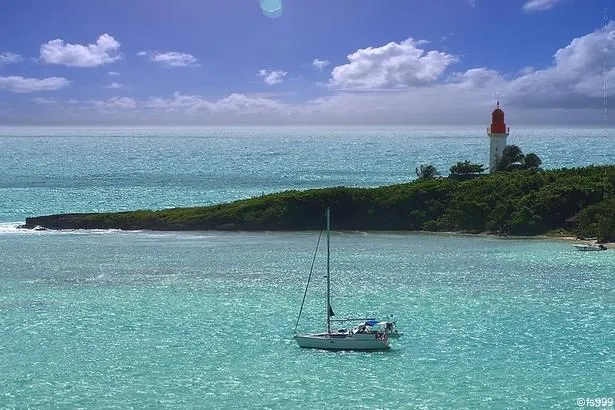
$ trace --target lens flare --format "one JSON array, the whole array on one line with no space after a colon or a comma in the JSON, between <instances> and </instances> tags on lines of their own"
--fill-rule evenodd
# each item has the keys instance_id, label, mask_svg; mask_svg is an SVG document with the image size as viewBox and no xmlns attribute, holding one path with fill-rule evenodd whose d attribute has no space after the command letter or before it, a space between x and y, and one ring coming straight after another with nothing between
<instances>
[{"instance_id":1,"label":"lens flare","mask_svg":"<svg viewBox=\"0 0 615 410\"><path fill-rule=\"evenodd\" d=\"M283 11L282 0L259 0L261 9L263 13L266 17L273 18L277 18L281 16Z\"/></svg>"}]
</instances>

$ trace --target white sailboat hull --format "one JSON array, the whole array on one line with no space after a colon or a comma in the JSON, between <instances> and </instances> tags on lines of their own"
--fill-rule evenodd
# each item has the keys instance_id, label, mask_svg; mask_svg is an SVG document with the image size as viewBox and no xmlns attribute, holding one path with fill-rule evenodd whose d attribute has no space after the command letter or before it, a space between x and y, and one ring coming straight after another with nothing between
<instances>
[{"instance_id":1,"label":"white sailboat hull","mask_svg":"<svg viewBox=\"0 0 615 410\"><path fill-rule=\"evenodd\" d=\"M295 334L294 339L301 348L332 350L383 351L390 349L390 334L395 333L394 339L400 336L395 327L395 322L379 322L373 319L331 319L334 314L331 307L330 286L330 209L326 208L326 217L327 246L326 291L326 332L305 334L297 334L296 331L304 304L312 272L311 268L303 299L295 327ZM364 320L362 324L353 329L342 329L331 332L331 322L345 322L351 320ZM319 236L316 251L318 251Z\"/></svg>"},{"instance_id":2,"label":"white sailboat hull","mask_svg":"<svg viewBox=\"0 0 615 410\"><path fill-rule=\"evenodd\" d=\"M369 334L327 333L319 333L317 334L311 334L295 335L295 339L300 347L307 348L330 350L348 350L371 351L380 351L390 349L389 341L387 337L379 339L375 333Z\"/></svg>"}]
</instances>

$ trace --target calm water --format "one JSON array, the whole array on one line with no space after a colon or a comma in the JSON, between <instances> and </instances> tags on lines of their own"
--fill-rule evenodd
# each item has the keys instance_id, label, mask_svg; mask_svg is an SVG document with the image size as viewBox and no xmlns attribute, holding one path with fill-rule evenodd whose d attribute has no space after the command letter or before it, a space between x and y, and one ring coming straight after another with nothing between
<instances>
[{"instance_id":1,"label":"calm water","mask_svg":"<svg viewBox=\"0 0 615 410\"><path fill-rule=\"evenodd\" d=\"M464 236L346 232L332 235L333 305L338 315L394 315L405 336L387 353L332 353L302 350L290 341L317 236L314 232L289 233L24 232L14 228L25 216L57 212L150 208L220 202L283 189L338 185L372 186L409 180L420 163L431 163L444 172L457 160L485 161L486 142L481 130L330 130L34 130L1 130L0 145L0 407L17 408L443 408L577 408L578 397L615 397L615 252L579 253L567 242L540 240L510 240ZM602 130L528 131L509 140L541 156L547 168L615 162L615 133ZM316 274L300 330L323 329L323 278ZM324 268L322 254L317 268Z\"/></svg>"}]
</instances>

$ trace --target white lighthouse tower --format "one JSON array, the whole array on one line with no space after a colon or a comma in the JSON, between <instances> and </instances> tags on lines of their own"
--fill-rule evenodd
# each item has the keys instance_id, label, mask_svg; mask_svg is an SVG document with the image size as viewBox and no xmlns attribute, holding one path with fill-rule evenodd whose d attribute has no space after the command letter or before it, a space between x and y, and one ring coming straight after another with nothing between
<instances>
[{"instance_id":1,"label":"white lighthouse tower","mask_svg":"<svg viewBox=\"0 0 615 410\"><path fill-rule=\"evenodd\" d=\"M490 139L489 173L494 173L496 170L498 162L502 156L503 151L506 146L506 142L510 129L506 126L504 118L504 113L500 108L498 100L496 108L492 113L492 122L490 128L487 128L487 133Z\"/></svg>"}]
</instances>

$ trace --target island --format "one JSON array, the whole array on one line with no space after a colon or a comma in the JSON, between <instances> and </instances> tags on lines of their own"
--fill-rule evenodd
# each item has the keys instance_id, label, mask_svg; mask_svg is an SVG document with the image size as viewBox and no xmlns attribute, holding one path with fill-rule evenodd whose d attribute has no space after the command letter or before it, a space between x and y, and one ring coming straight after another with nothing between
<instances>
[{"instance_id":1,"label":"island","mask_svg":"<svg viewBox=\"0 0 615 410\"><path fill-rule=\"evenodd\" d=\"M124 212L76 213L29 217L22 227L32 229L106 229L174 231L193 230L221 230L276 231L319 230L322 225L323 209L328 205L335 215L333 229L345 230L489 233L501 235L539 235L559 232L586 237L596 237L600 241L615 241L615 165L549 170L537 169L474 175L464 178L441 177L433 176L399 184L372 188L337 187L281 192L210 206L156 210L139 210Z\"/></svg>"}]
</instances>

